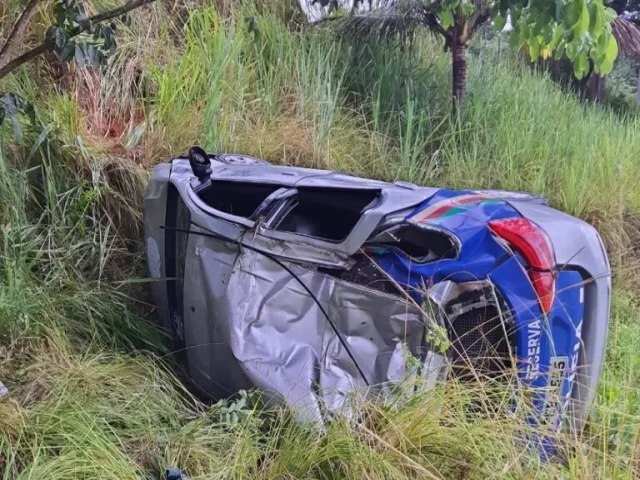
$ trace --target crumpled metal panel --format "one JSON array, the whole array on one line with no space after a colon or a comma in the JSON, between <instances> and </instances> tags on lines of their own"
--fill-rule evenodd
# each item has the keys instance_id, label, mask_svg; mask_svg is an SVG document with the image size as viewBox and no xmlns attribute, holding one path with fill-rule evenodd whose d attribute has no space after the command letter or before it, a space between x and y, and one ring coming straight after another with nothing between
<instances>
[{"instance_id":1,"label":"crumpled metal panel","mask_svg":"<svg viewBox=\"0 0 640 480\"><path fill-rule=\"evenodd\" d=\"M558 428L569 419L579 427L585 419L602 363L608 320L610 285L608 261L597 232L585 223L546 206L543 198L518 193L497 191L459 191L361 179L333 172L278 166L241 160L230 162L223 156L210 156L211 169L197 179L185 158L155 168L145 200L145 228L150 275L158 281L153 285L154 300L180 351L184 350L189 373L196 384L211 397L224 397L255 386L268 393L273 400L287 405L309 420L320 421L327 411L345 410L345 401L353 392L385 396L401 381L412 378L417 364L427 387L445 374L445 358L427 348L428 331L434 323L450 330L458 319L470 332L481 330L481 320L460 314L456 306L489 304L487 299L459 295L475 285L492 292L503 330L509 330L510 359L515 361L523 387L535 390L533 424L553 422ZM278 229L277 208L253 211L267 214L238 214L237 209L216 210L200 192L214 181L236 182L240 186L254 183L273 186L290 201L307 189L343 192L375 191L375 200L363 207L346 238L313 236L306 230ZM558 284L552 309L544 315L524 259L489 228L490 221L525 217L547 234L555 252ZM420 248L416 256L399 247L398 226L430 232L419 245L440 254L426 257ZM368 274L381 271L395 283L391 288L369 288ZM437 318L424 318L417 307L426 301L437 304ZM363 250L376 267L359 275ZM447 250L439 250L438 238L448 238ZM416 304L397 293L400 287Z\"/></svg>"},{"instance_id":2,"label":"crumpled metal panel","mask_svg":"<svg viewBox=\"0 0 640 480\"><path fill-rule=\"evenodd\" d=\"M187 254L188 259L185 271L184 310L185 341L188 346L187 361L198 369L190 371L197 383L208 391L224 395L255 385L295 409L310 420L320 421L323 409L340 410L349 393L360 392L375 396L407 377L407 356L424 357L425 325L418 309L399 297L342 281L329 275L292 264L288 265L313 292L332 320L370 385L375 386L371 391L316 302L294 277L274 261L263 255L215 238L191 234ZM434 365L443 366L445 361L429 357L432 376Z\"/></svg>"}]
</instances>

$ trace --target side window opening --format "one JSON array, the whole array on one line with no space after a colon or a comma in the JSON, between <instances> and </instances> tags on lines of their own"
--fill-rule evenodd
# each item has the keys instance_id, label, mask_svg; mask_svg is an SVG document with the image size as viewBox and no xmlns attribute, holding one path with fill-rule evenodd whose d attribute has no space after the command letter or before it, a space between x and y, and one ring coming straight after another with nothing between
<instances>
[{"instance_id":1,"label":"side window opening","mask_svg":"<svg viewBox=\"0 0 640 480\"><path fill-rule=\"evenodd\" d=\"M200 199L212 208L231 215L249 218L254 213L267 197L272 194L281 187L277 185L252 183L246 183L223 181L213 181L197 191L196 192Z\"/></svg>"},{"instance_id":2,"label":"side window opening","mask_svg":"<svg viewBox=\"0 0 640 480\"><path fill-rule=\"evenodd\" d=\"M379 190L345 190L322 188L298 188L298 194L273 222L275 230L293 233L338 242L346 238L358 222L363 211L378 198Z\"/></svg>"}]
</instances>

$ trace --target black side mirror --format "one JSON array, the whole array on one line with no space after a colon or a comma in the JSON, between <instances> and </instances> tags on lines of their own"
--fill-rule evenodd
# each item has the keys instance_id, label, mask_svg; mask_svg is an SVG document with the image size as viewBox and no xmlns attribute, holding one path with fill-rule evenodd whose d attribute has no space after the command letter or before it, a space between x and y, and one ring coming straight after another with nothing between
<instances>
[{"instance_id":1,"label":"black side mirror","mask_svg":"<svg viewBox=\"0 0 640 480\"><path fill-rule=\"evenodd\" d=\"M201 181L208 177L210 173L210 167L211 163L209 157L205 151L201 148L197 146L194 146L190 148L188 156L191 168L195 176Z\"/></svg>"}]
</instances>

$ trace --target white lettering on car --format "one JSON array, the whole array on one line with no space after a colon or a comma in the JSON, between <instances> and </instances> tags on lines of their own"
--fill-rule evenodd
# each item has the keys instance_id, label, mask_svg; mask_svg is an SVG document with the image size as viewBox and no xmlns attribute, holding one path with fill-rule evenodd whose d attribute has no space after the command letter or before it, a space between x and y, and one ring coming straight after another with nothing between
<instances>
[{"instance_id":1,"label":"white lettering on car","mask_svg":"<svg viewBox=\"0 0 640 480\"><path fill-rule=\"evenodd\" d=\"M533 379L539 373L540 349L541 325L541 320L535 320L537 321L530 322L527 327L527 362L526 379L529 380Z\"/></svg>"}]
</instances>

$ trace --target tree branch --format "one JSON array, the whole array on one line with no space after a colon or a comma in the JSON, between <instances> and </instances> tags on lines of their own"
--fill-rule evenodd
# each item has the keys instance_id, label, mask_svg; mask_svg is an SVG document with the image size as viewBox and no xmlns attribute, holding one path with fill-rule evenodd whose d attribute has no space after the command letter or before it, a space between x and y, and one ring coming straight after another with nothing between
<instances>
[{"instance_id":1,"label":"tree branch","mask_svg":"<svg viewBox=\"0 0 640 480\"><path fill-rule=\"evenodd\" d=\"M13 59L3 66L0 70L0 79L4 78L8 74L15 69L39 55L49 50L53 49L53 45L50 45L46 42L36 47Z\"/></svg>"},{"instance_id":2,"label":"tree branch","mask_svg":"<svg viewBox=\"0 0 640 480\"><path fill-rule=\"evenodd\" d=\"M88 30L91 25L115 18L154 1L155 0L131 0L123 5L114 9L101 13L89 18L86 25L77 27L69 33L69 38L74 37ZM0 69L0 80L20 66L43 53L54 49L55 43L49 43L46 41L36 47L11 60Z\"/></svg>"},{"instance_id":3,"label":"tree branch","mask_svg":"<svg viewBox=\"0 0 640 480\"><path fill-rule=\"evenodd\" d=\"M18 40L18 41L22 39L24 32L24 30L35 9L41 0L30 0L29 2L15 23L12 30L6 40L0 51L0 64L2 64L2 58L10 53L12 45Z\"/></svg>"},{"instance_id":4,"label":"tree branch","mask_svg":"<svg viewBox=\"0 0 640 480\"><path fill-rule=\"evenodd\" d=\"M469 35L470 39L475 33L484 23L490 19L490 12L485 9L478 12L473 21L472 24Z\"/></svg>"},{"instance_id":5,"label":"tree branch","mask_svg":"<svg viewBox=\"0 0 640 480\"><path fill-rule=\"evenodd\" d=\"M132 10L153 2L154 0L130 0L125 4L121 6L111 10L101 13L89 18L90 25L91 24L99 23L103 21L112 19L125 14Z\"/></svg>"}]
</instances>

